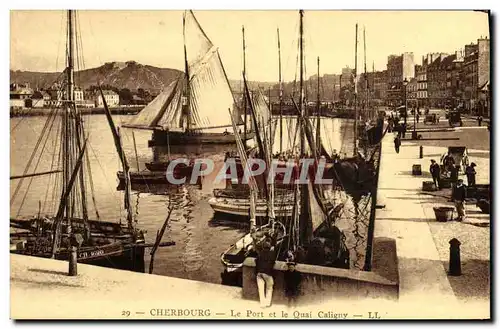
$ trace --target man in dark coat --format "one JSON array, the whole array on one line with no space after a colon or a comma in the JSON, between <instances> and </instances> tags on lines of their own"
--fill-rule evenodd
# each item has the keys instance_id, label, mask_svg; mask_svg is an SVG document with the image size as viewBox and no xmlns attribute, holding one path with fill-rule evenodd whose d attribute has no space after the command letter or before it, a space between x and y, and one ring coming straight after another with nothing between
<instances>
[{"instance_id":1,"label":"man in dark coat","mask_svg":"<svg viewBox=\"0 0 500 329\"><path fill-rule=\"evenodd\" d=\"M466 173L468 186L474 186L476 183L476 173L475 169L476 165L473 161L469 166L466 167Z\"/></svg>"},{"instance_id":2,"label":"man in dark coat","mask_svg":"<svg viewBox=\"0 0 500 329\"><path fill-rule=\"evenodd\" d=\"M396 152L397 153L399 153L400 145L401 147L401 140L399 136L399 135L394 138L394 144Z\"/></svg>"},{"instance_id":3,"label":"man in dark coat","mask_svg":"<svg viewBox=\"0 0 500 329\"><path fill-rule=\"evenodd\" d=\"M466 188L465 184L464 186L463 184L463 180L459 178L456 185L454 185L452 192L452 200L454 201L458 216L457 220L459 221L463 221L464 220L466 215L465 210Z\"/></svg>"},{"instance_id":4,"label":"man in dark coat","mask_svg":"<svg viewBox=\"0 0 500 329\"><path fill-rule=\"evenodd\" d=\"M433 159L432 158L430 168L430 172L432 176L434 184L438 190L439 188L440 190L440 167L438 163Z\"/></svg>"},{"instance_id":5,"label":"man in dark coat","mask_svg":"<svg viewBox=\"0 0 500 329\"><path fill-rule=\"evenodd\" d=\"M302 280L302 276L300 272L296 271L295 267L296 263L294 262L287 262L288 270L284 274L285 295L287 296L288 300L289 307L296 306L297 299L300 293L300 284Z\"/></svg>"}]
</instances>

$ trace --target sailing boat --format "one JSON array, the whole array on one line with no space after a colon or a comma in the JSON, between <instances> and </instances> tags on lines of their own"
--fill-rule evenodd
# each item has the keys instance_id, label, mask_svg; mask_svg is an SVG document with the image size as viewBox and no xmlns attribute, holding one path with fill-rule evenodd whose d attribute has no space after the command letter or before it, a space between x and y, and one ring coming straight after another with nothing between
<instances>
[{"instance_id":1,"label":"sailing boat","mask_svg":"<svg viewBox=\"0 0 500 329\"><path fill-rule=\"evenodd\" d=\"M126 176L126 186L124 196L124 202L127 213L126 223L100 220L96 210L97 219L90 219L87 207L87 181L92 182L91 177L90 164L86 150L88 139L81 114L75 104L74 91L74 73L75 29L75 11L69 10L67 16L68 37L66 79L67 88L65 94L62 111L53 110L47 120L52 123L61 116L61 155L63 167L59 206L55 215L43 216L39 213L32 218L11 218L10 225L14 230L22 230L11 233L11 239L17 241L15 247L10 249L12 253L62 260L68 260L72 248L77 247L77 262L140 272L144 272L144 252L146 247L144 231L137 228L137 223L133 216L130 198L131 193L130 186L129 167L123 150L120 136L114 124L103 94L101 90L106 116L111 129L118 154ZM47 138L51 129L43 129L39 142ZM23 175L10 204L12 204L24 178L30 175ZM29 161L25 169L25 174L29 169L32 161ZM37 144L31 158L35 156L39 143ZM87 163L87 171L82 164L85 159ZM173 243L163 243L162 247ZM92 200L94 198L92 187Z\"/></svg>"},{"instance_id":2,"label":"sailing boat","mask_svg":"<svg viewBox=\"0 0 500 329\"><path fill-rule=\"evenodd\" d=\"M216 215L221 214L235 216L239 219L248 220L248 216L250 208L249 191L246 186L241 184L244 174L245 165L240 156L236 156L226 155L225 163L232 162L236 169L238 181L237 185L233 187L232 180L227 180L226 189L214 189L213 194L215 195L208 201ZM270 105L266 102L260 89L254 92L249 91L246 78L246 74L245 31L243 26L242 30L243 50L243 104L246 114L248 106L250 109L254 131L260 130L261 132L266 133L269 140L273 140L276 129L272 129L273 123ZM282 188L274 192L281 197L275 201L280 203L280 207L276 207L276 217L282 217L291 216L294 202L293 197L287 188ZM263 150L265 146L263 142L264 136L255 135L255 141L258 146L246 152L245 156L260 157L264 156ZM264 197L259 197L256 201L255 210L257 217L266 217L268 213L268 200ZM255 178L257 185L257 196L267 193L266 185L267 177L265 172ZM282 172L276 176L275 184L283 185L285 176ZM287 166L286 161L280 161L277 165L278 168L283 168ZM298 169L292 175L291 179L298 179ZM272 158L272 142L268 152ZM247 131L247 124L245 119L244 137ZM279 45L279 34L278 36L278 47ZM270 169L270 160L268 166Z\"/></svg>"},{"instance_id":3,"label":"sailing boat","mask_svg":"<svg viewBox=\"0 0 500 329\"><path fill-rule=\"evenodd\" d=\"M292 218L276 219L274 213L274 205L273 186L271 186L268 198L270 210L266 222L259 226L255 226L255 206L252 195L256 191L254 186L250 198L250 232L228 248L221 256L221 261L225 269L222 275L223 282L235 278L239 281L244 260L248 257L254 257L260 240L267 236L271 237L274 246L278 253L278 260L284 261L292 259L297 262L326 266L349 268L349 252L345 244L345 236L335 225L335 220L342 208L341 204L334 207L330 202L326 201L320 185L314 184L310 172L308 182L300 187L297 183L293 186L294 206ZM303 79L303 11L300 10L300 80L299 103L297 107L299 124L301 131L300 149L302 158L306 153L306 145L311 150L316 159L316 166L318 153L312 127L307 114L307 110L304 106ZM257 136L266 134L256 129ZM240 151L240 156L246 162L244 153ZM267 154L268 161L272 158ZM264 142L270 143L264 138ZM266 150L265 144L262 149Z\"/></svg>"},{"instance_id":4,"label":"sailing boat","mask_svg":"<svg viewBox=\"0 0 500 329\"><path fill-rule=\"evenodd\" d=\"M234 118L238 126L243 125L243 120L230 87L228 79L217 48L206 35L191 10L185 12L183 18L183 25L185 72L174 81L166 88L149 104L127 124L122 127L152 130L153 134L148 146L199 144L235 144L235 138L230 115L227 109L234 109ZM248 132L244 138L248 139L253 138L253 132ZM196 36L190 39L187 35L190 31Z\"/></svg>"}]
</instances>

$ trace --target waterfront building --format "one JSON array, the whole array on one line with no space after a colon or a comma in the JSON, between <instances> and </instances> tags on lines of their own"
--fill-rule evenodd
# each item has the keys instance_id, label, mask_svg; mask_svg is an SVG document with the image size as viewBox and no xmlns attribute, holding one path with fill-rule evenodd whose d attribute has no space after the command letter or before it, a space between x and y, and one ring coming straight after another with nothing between
<instances>
[{"instance_id":1,"label":"waterfront building","mask_svg":"<svg viewBox=\"0 0 500 329\"><path fill-rule=\"evenodd\" d=\"M403 81L406 79L408 81L415 77L415 71L414 56L412 52L406 52L400 55L392 55L388 56L387 67L387 104L390 106L394 106L403 105L404 102L405 92Z\"/></svg>"},{"instance_id":2,"label":"waterfront building","mask_svg":"<svg viewBox=\"0 0 500 329\"><path fill-rule=\"evenodd\" d=\"M464 57L462 77L463 77L463 88L462 99L464 103L465 109L471 112L479 113L485 116L489 116L489 97L490 65L490 42L488 38L479 38L475 44L466 45L464 49Z\"/></svg>"},{"instance_id":3,"label":"waterfront building","mask_svg":"<svg viewBox=\"0 0 500 329\"><path fill-rule=\"evenodd\" d=\"M22 84L14 83L10 85L10 107L11 109L16 108L22 108L26 107L26 101L31 98L33 94L33 90L30 88L29 84Z\"/></svg>"},{"instance_id":4,"label":"waterfront building","mask_svg":"<svg viewBox=\"0 0 500 329\"><path fill-rule=\"evenodd\" d=\"M109 107L115 107L119 105L119 95L113 91L111 90L103 90L104 98L106 102ZM95 107L104 107L104 105L102 97L100 92L99 92L95 94L95 99L94 97L95 103Z\"/></svg>"}]
</instances>

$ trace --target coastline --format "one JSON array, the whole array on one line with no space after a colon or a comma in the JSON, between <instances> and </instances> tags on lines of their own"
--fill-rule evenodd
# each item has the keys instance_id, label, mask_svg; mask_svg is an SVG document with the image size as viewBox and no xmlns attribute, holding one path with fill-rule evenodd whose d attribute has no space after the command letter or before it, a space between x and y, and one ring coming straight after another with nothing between
<instances>
[{"instance_id":1,"label":"coastline","mask_svg":"<svg viewBox=\"0 0 500 329\"><path fill-rule=\"evenodd\" d=\"M10 109L10 118L17 117L44 116L48 116L54 108L22 108L20 109ZM134 115L140 112L145 106L135 106L131 107L121 106L119 107L111 107L110 110L111 114L122 115ZM104 114L104 108L79 108L82 115Z\"/></svg>"}]
</instances>

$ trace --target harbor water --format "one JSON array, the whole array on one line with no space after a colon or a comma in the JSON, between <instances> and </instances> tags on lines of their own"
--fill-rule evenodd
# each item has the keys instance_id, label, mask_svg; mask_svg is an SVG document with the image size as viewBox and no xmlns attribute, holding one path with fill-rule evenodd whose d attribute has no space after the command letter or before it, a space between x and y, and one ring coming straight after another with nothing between
<instances>
[{"instance_id":1,"label":"harbor water","mask_svg":"<svg viewBox=\"0 0 500 329\"><path fill-rule=\"evenodd\" d=\"M173 187L143 186L132 191L132 204L139 227L147 231L147 242L153 242L167 215L169 203L174 209L162 241L174 241L177 245L159 249L155 255L154 270L155 274L216 283L221 283L220 275L223 270L220 260L220 254L248 231L248 224L219 216L215 218L208 201L213 195L213 188L224 188L225 182L213 182L223 164L225 152L236 150L235 146L196 145L190 146L172 146L153 149L147 146L152 131L120 129L126 154L132 170L145 170L145 163L157 159L185 157L190 158L208 158L215 162L214 172L203 179L201 185L186 185ZM104 115L84 116L86 131L89 135L87 150L93 180L87 182L89 217L115 221L124 220L123 193L118 187L117 173L121 168L108 124ZM60 186L54 175L25 178L21 187L17 188L19 180L11 180L11 217L32 217L38 213L50 215L56 212L60 196ZM10 158L10 175L22 175L48 117L11 117ZM322 141L329 152L335 150L342 154L352 155L352 121L343 119L322 119ZM58 169L58 162L60 134L58 130L59 117L53 124L49 138L41 141L38 152L32 160L28 173ZM346 242L351 254L351 268L362 268L367 222L360 223L348 218L337 224L347 236ZM286 119L283 125L283 148L293 142L293 135L288 132L296 126L293 120ZM132 116L114 116L115 124L120 125L129 121ZM279 125L275 125L274 151L279 150ZM94 189L95 207L89 192ZM146 267L149 262L149 249L146 253ZM136 142L137 157L134 149L133 136Z\"/></svg>"}]
</instances>

